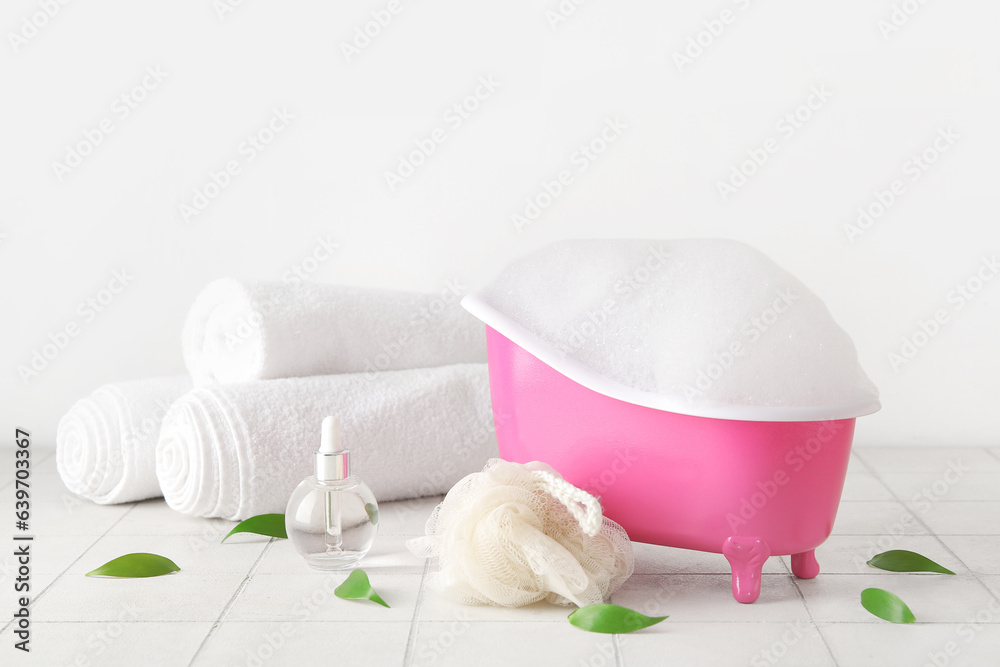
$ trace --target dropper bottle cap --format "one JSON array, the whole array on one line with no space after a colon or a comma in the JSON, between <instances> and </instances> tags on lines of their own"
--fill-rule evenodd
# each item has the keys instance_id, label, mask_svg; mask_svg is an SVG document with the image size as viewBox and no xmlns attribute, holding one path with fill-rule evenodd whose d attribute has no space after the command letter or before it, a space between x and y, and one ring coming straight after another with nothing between
<instances>
[{"instance_id":1,"label":"dropper bottle cap","mask_svg":"<svg viewBox=\"0 0 1000 667\"><path fill-rule=\"evenodd\" d=\"M315 453L315 476L317 480L325 482L345 479L350 476L349 451L343 448L340 422L336 417L328 416L322 421L322 433L320 447Z\"/></svg>"}]
</instances>

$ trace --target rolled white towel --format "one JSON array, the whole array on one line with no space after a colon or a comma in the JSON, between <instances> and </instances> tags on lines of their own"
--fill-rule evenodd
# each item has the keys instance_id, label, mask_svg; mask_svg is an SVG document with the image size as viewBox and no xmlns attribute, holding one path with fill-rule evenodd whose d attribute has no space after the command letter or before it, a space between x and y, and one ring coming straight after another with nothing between
<instances>
[{"instance_id":1,"label":"rolled white towel","mask_svg":"<svg viewBox=\"0 0 1000 667\"><path fill-rule=\"evenodd\" d=\"M319 447L321 422L326 415L338 415L343 425L343 443L351 452L351 470L369 485L379 502L445 493L458 479L481 468L497 451L491 412L486 364L463 364L433 368L383 372L372 376L362 373L280 379L198 387L177 401L165 416L156 453L156 470L165 499L171 507L186 514L240 520L259 514L284 512L288 498L297 483L313 472L313 452Z\"/></svg>"},{"instance_id":2,"label":"rolled white towel","mask_svg":"<svg viewBox=\"0 0 1000 667\"><path fill-rule=\"evenodd\" d=\"M58 471L63 482L70 491L101 504L130 502L162 495L155 472L155 450L163 418L172 402L191 389L192 383L188 376L158 378L109 384L99 387L91 395L76 402L58 424L56 459Z\"/></svg>"},{"instance_id":3,"label":"rolled white towel","mask_svg":"<svg viewBox=\"0 0 1000 667\"><path fill-rule=\"evenodd\" d=\"M486 361L485 334L482 325L457 305L462 294L451 286L438 294L423 294L314 283L242 282L230 278L213 281L198 295L187 317L183 332L183 351L186 365L196 385L303 376L405 369Z\"/></svg>"}]
</instances>

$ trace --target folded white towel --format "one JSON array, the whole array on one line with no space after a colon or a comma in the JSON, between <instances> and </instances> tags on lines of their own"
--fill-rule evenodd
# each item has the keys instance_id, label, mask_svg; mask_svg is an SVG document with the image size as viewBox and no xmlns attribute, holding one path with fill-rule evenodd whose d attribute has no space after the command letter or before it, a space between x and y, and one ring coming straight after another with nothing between
<instances>
[{"instance_id":1,"label":"folded white towel","mask_svg":"<svg viewBox=\"0 0 1000 667\"><path fill-rule=\"evenodd\" d=\"M462 477L481 468L497 451L491 412L487 370L485 364L463 364L435 368L280 379L198 387L174 403L164 419L156 452L156 470L167 504L186 514L240 520L259 514L283 512L294 486L313 472L313 452L319 447L321 422L326 415L338 415L343 425L343 443L351 452L351 471L367 483L380 502L444 493Z\"/></svg>"},{"instance_id":2,"label":"folded white towel","mask_svg":"<svg viewBox=\"0 0 1000 667\"><path fill-rule=\"evenodd\" d=\"M188 370L197 385L278 378L404 369L486 361L485 334L482 325L458 306L459 290L453 284L438 294L423 294L314 283L244 282L222 278L209 284L197 297L189 313L183 330L183 353Z\"/></svg>"},{"instance_id":3,"label":"folded white towel","mask_svg":"<svg viewBox=\"0 0 1000 667\"><path fill-rule=\"evenodd\" d=\"M63 482L70 491L101 504L130 502L162 495L155 473L155 450L163 418L172 402L191 389L192 381L183 376L158 378L104 385L74 404L58 425L56 459L58 471Z\"/></svg>"}]
</instances>

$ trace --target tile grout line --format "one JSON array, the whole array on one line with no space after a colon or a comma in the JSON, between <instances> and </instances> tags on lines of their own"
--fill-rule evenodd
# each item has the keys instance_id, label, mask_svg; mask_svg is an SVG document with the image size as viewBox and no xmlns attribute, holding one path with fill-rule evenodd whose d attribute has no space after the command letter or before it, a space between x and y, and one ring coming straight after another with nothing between
<instances>
[{"instance_id":1,"label":"tile grout line","mask_svg":"<svg viewBox=\"0 0 1000 667\"><path fill-rule=\"evenodd\" d=\"M793 576L791 569L788 564L785 563L784 558L780 555L776 556L778 561L784 569L784 572L778 574L782 574L785 576ZM789 554L788 557L791 558L791 554ZM763 571L762 574L763 577Z\"/></svg>"},{"instance_id":2,"label":"tile grout line","mask_svg":"<svg viewBox=\"0 0 1000 667\"><path fill-rule=\"evenodd\" d=\"M745 626L786 625L792 621L773 619L755 621L733 620L674 620L670 625L740 625ZM515 620L481 619L466 621L470 624L545 624L552 627L563 625L565 620L545 620L535 619ZM297 619L295 623L320 625L333 623L362 625L381 624L392 624L399 625L410 622L405 620L378 621L342 619L333 621ZM170 620L129 620L128 625L146 625L151 626L179 624L204 624L208 621ZM81 620L33 621L32 624L51 625L97 624L105 621ZM879 621L854 621L824 620L822 626L835 625L861 625L866 626L877 625ZM971 621L943 621L920 620L921 626L950 626L967 624ZM262 619L260 620L241 620L237 623L249 625L269 625L280 621ZM977 622L983 625L1000 627L1000 620ZM445 624L449 621L436 620L428 623Z\"/></svg>"},{"instance_id":3,"label":"tile grout line","mask_svg":"<svg viewBox=\"0 0 1000 667\"><path fill-rule=\"evenodd\" d=\"M273 540L269 540L256 560L247 571L244 579L238 586L235 592L205 636L191 659L191 666L195 663L221 625L226 622L232 607L247 587L253 576L257 575L260 564L262 560L272 547ZM418 631L419 619L422 615L420 608L423 604L425 581L429 572L429 561L425 561L423 565L416 603L410 621L409 631L403 661L404 666L410 666L415 660L415 641ZM899 496L882 480L881 474L893 474L893 470L878 473L865 461L858 458L863 467L857 474L870 474L887 490L893 500L901 503L906 511L913 515L916 520L928 530L926 537L932 538L944 547L953 557L956 553L945 543L943 537L930 530L924 522L919 519L914 510L901 501ZM103 535L97 536L71 565L57 575L55 579L39 593L39 597L46 593L77 562L91 551L95 545L106 537L109 532L135 508L135 504L108 528ZM729 572L708 572L700 573L674 572L672 573L644 573L648 576L729 576ZM834 664L838 664L819 624L815 622L810 611L806 605L807 615L827 649ZM620 652L619 635L613 635L613 644L615 648L616 662L617 667L623 667L624 659ZM853 621L825 621L823 627L843 625L850 626L867 625ZM787 565L783 560L779 559L785 572L767 574L763 576L791 576ZM956 625L960 620L939 622L923 622L928 625ZM749 625L746 621L713 621L718 624ZM796 577L794 581L798 596L804 601L803 591L799 588L800 583ZM862 533L858 534L846 533L842 536L863 536L870 537L873 535ZM830 573L823 576L851 575L855 573ZM978 574L969 568L969 572L982 584ZM990 595L995 598L1000 596L986 586ZM66 621L38 621L41 623L54 624ZM985 448L990 456L1000 458L1000 455L994 453ZM867 499L853 502L881 502ZM11 624L0 629L0 633L7 630ZM964 565L964 561L956 556L957 560ZM533 623L538 621L532 620L521 623ZM943 498L937 502L949 502ZM360 623L370 623L370 621L356 621ZM161 623L158 621L151 621L148 623ZM684 621L675 621L675 623L684 623ZM691 621L703 623L706 621ZM550 621L551 624L559 621ZM407 622L402 620L397 623ZM838 645L836 641L832 644Z\"/></svg>"},{"instance_id":4,"label":"tile grout line","mask_svg":"<svg viewBox=\"0 0 1000 667\"><path fill-rule=\"evenodd\" d=\"M55 455L55 448L51 448L51 451L35 463L31 463L32 467L43 464L44 463ZM0 485L0 491L4 491L9 487L14 485L17 479L16 474L9 481ZM32 473L32 478L34 478L36 474ZM15 447L11 452L17 451Z\"/></svg>"},{"instance_id":5,"label":"tile grout line","mask_svg":"<svg viewBox=\"0 0 1000 667\"><path fill-rule=\"evenodd\" d=\"M961 563L966 567L983 589L985 589L988 595L1000 603L1000 594L994 593L992 588L983 581L980 574L966 564L964 560L958 556L944 540L939 535L935 534L939 542ZM989 455L997 456L987 447L981 448Z\"/></svg>"},{"instance_id":6,"label":"tile grout line","mask_svg":"<svg viewBox=\"0 0 1000 667\"><path fill-rule=\"evenodd\" d=\"M208 642L214 635L222 624L223 620L234 603L245 589L260 563L268 552L277 538L272 537L265 545L261 552L253 563L227 603L226 604L199 645L188 664L191 667L195 662Z\"/></svg>"},{"instance_id":7,"label":"tile grout line","mask_svg":"<svg viewBox=\"0 0 1000 667\"><path fill-rule=\"evenodd\" d=\"M873 468L868 461L864 459L859 450L861 448L856 448L852 446L851 451L856 457L857 460L862 464L869 474L873 474Z\"/></svg>"},{"instance_id":8,"label":"tile grout line","mask_svg":"<svg viewBox=\"0 0 1000 667\"><path fill-rule=\"evenodd\" d=\"M816 630L834 665L838 666L839 664L830 646L819 625L815 620L803 593L799 586L800 579L793 574L792 579L795 590L800 599L812 625Z\"/></svg>"},{"instance_id":9,"label":"tile grout line","mask_svg":"<svg viewBox=\"0 0 1000 667\"><path fill-rule=\"evenodd\" d=\"M890 485L886 483L882 476L882 472L873 468L872 474L883 487L889 492L895 502L899 503L914 520L918 522L920 526L926 530L928 535L932 536L941 542L940 538L936 532L929 527L923 520L919 513L912 511L905 501L900 496ZM950 553L952 552L947 546L942 544ZM940 499L936 502L942 502Z\"/></svg>"},{"instance_id":10,"label":"tile grout line","mask_svg":"<svg viewBox=\"0 0 1000 667\"><path fill-rule=\"evenodd\" d=\"M424 563L420 583L412 617L411 616L410 626L403 658L403 667L408 667L412 662L416 636L416 631L419 614L423 600L425 584L430 563L430 559L426 559Z\"/></svg>"},{"instance_id":11,"label":"tile grout line","mask_svg":"<svg viewBox=\"0 0 1000 667\"><path fill-rule=\"evenodd\" d=\"M44 596L76 563L86 556L93 547L99 542L120 522L135 509L138 503L132 503L130 508L125 512L100 535L75 559L61 572L37 595L31 601L31 606L34 606L38 600ZM14 621L13 619L0 629L0 635L13 625Z\"/></svg>"},{"instance_id":12,"label":"tile grout line","mask_svg":"<svg viewBox=\"0 0 1000 667\"><path fill-rule=\"evenodd\" d=\"M896 501L903 505L906 510L921 526L927 530L929 536L932 536L945 550L949 554L958 562L962 564L967 569L974 580L993 598L999 598L993 593L992 589L983 582L979 575L960 558L944 540L942 540L940 535L926 524L918 512L911 511L909 507L892 488L881 477L879 472L872 473L878 480L890 493ZM981 447L977 449L985 450L988 455L992 455L988 448ZM946 502L941 499L937 499L936 503Z\"/></svg>"}]
</instances>

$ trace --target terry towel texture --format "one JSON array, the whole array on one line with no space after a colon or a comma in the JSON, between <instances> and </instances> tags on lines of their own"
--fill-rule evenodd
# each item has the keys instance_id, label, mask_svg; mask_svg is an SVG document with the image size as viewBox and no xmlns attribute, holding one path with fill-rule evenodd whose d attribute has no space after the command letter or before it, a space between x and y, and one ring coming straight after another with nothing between
<instances>
[{"instance_id":1,"label":"terry towel texture","mask_svg":"<svg viewBox=\"0 0 1000 667\"><path fill-rule=\"evenodd\" d=\"M488 459L497 455L486 364L461 364L435 368L280 379L199 387L178 400L165 416L156 453L156 471L166 502L174 509L192 515L240 520L259 514L283 512L293 487L312 472L312 454L319 446L321 420L329 414L341 417L345 447L351 451L351 471L367 482L380 502L444 493L462 477L481 468Z\"/></svg>"},{"instance_id":2,"label":"terry towel texture","mask_svg":"<svg viewBox=\"0 0 1000 667\"><path fill-rule=\"evenodd\" d=\"M56 458L58 473L69 490L100 504L121 503L162 496L155 472L155 452L162 420L170 405L193 386L188 377L166 377L104 385L74 404L58 425Z\"/></svg>"},{"instance_id":3,"label":"terry towel texture","mask_svg":"<svg viewBox=\"0 0 1000 667\"><path fill-rule=\"evenodd\" d=\"M481 324L457 305L461 293L452 286L435 295L314 283L250 282L222 279L210 283L196 299L188 315L183 332L184 361L196 385L267 379L404 369L486 361L485 332Z\"/></svg>"}]
</instances>

